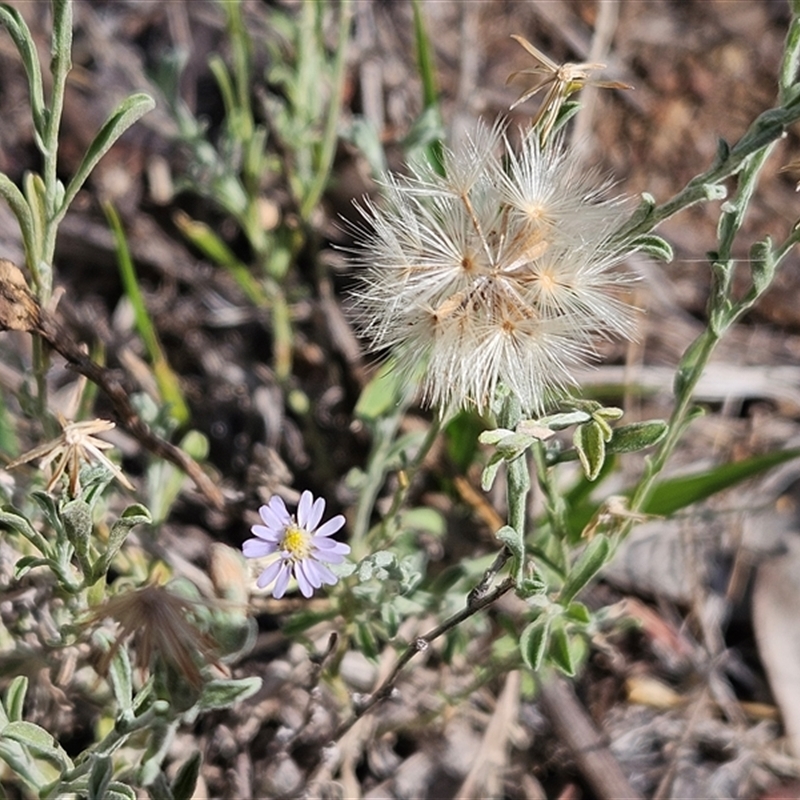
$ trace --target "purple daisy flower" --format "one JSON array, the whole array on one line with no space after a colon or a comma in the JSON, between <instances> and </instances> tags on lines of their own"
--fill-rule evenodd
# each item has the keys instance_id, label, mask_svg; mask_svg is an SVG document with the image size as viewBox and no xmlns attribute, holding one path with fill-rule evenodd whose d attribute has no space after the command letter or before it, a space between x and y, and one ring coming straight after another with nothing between
<instances>
[{"instance_id":1,"label":"purple daisy flower","mask_svg":"<svg viewBox=\"0 0 800 800\"><path fill-rule=\"evenodd\" d=\"M297 510L296 518L289 513L283 500L275 495L258 511L264 524L252 526L251 531L256 538L246 540L242 547L244 555L249 558L259 558L275 554L279 557L267 566L257 580L257 586L263 588L274 582L272 593L277 600L284 596L292 575L296 580L301 592L307 599L324 584L333 585L338 579L325 564L339 564L350 551L350 546L328 538L341 529L345 522L344 516L337 515L320 526L326 503L323 498L314 499L312 493L306 490L302 493Z\"/></svg>"}]
</instances>

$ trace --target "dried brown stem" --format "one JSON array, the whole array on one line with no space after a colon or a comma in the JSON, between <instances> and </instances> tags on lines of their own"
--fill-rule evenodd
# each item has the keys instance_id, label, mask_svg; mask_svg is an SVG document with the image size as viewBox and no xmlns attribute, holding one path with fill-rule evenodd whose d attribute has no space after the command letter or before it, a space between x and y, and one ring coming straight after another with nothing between
<instances>
[{"instance_id":1,"label":"dried brown stem","mask_svg":"<svg viewBox=\"0 0 800 800\"><path fill-rule=\"evenodd\" d=\"M415 639L403 652L389 675L377 689L363 702L359 704L351 717L340 725L333 737L334 741L339 739L363 716L393 693L397 679L405 666L417 654L426 650L432 642L484 608L490 605L514 587L514 578L508 578L491 592L473 600L474 590L470 593L466 607L427 633Z\"/></svg>"},{"instance_id":2,"label":"dried brown stem","mask_svg":"<svg viewBox=\"0 0 800 800\"><path fill-rule=\"evenodd\" d=\"M631 787L619 764L609 750L604 739L577 698L570 683L557 676L542 683L540 694L542 704L560 740L568 747L584 777L600 800L637 800L642 796Z\"/></svg>"},{"instance_id":3,"label":"dried brown stem","mask_svg":"<svg viewBox=\"0 0 800 800\"><path fill-rule=\"evenodd\" d=\"M20 330L39 336L66 360L73 369L97 385L109 397L121 425L147 449L155 455L173 463L190 476L210 504L221 509L225 504L223 494L196 462L182 450L158 436L143 421L130 403L129 394L116 372L100 365L85 354L73 339L51 314L41 307L29 290L22 272L9 261L0 258L0 330Z\"/></svg>"}]
</instances>

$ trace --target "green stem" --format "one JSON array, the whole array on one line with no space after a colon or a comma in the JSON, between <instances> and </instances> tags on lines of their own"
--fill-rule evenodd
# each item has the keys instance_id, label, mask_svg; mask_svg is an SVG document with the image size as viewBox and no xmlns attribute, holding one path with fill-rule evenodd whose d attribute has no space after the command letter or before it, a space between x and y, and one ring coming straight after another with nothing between
<instances>
[{"instance_id":1,"label":"green stem","mask_svg":"<svg viewBox=\"0 0 800 800\"><path fill-rule=\"evenodd\" d=\"M720 338L709 329L705 329L687 350L682 362L685 366L679 367L681 387L676 398L676 403L670 418L666 435L654 456L646 460L645 471L631 500L630 509L634 513L643 509L652 493L656 480L683 434L691 417L694 390L713 351ZM630 529L632 523L628 520L623 523L622 532L623 537Z\"/></svg>"},{"instance_id":2,"label":"green stem","mask_svg":"<svg viewBox=\"0 0 800 800\"><path fill-rule=\"evenodd\" d=\"M328 182L336 146L338 128L343 100L343 92L346 73L346 55L352 16L352 0L343 0L340 7L340 15L337 50L334 64L333 95L329 107L314 178L300 205L300 217L307 221L320 199Z\"/></svg>"},{"instance_id":3,"label":"green stem","mask_svg":"<svg viewBox=\"0 0 800 800\"><path fill-rule=\"evenodd\" d=\"M800 61L800 15L800 4L794 2L795 7L785 42L784 54L779 74L779 99L782 104L786 104L789 99L791 90L797 80L798 68Z\"/></svg>"},{"instance_id":4,"label":"green stem","mask_svg":"<svg viewBox=\"0 0 800 800\"><path fill-rule=\"evenodd\" d=\"M398 404L391 416L383 417L376 421L373 431L373 441L366 471L364 485L360 491L350 543L355 558L363 557L361 550L366 540L375 503L385 478L387 469L386 464L401 421L410 401L410 397L405 397Z\"/></svg>"},{"instance_id":5,"label":"green stem","mask_svg":"<svg viewBox=\"0 0 800 800\"><path fill-rule=\"evenodd\" d=\"M52 290L52 263L54 255L57 229L57 217L61 202L57 174L58 138L63 109L67 76L72 66L71 59L72 33L72 0L53 0L53 28L51 52L51 69L53 85L44 138L44 175L46 215L43 246L41 252L42 263L36 266L40 271L45 269L45 274L40 274L39 300L42 305L46 305L50 298Z\"/></svg>"},{"instance_id":6,"label":"green stem","mask_svg":"<svg viewBox=\"0 0 800 800\"><path fill-rule=\"evenodd\" d=\"M531 487L529 466L524 455L507 463L507 487L508 525L517 532L522 549L524 547L527 523L527 498ZM498 426L510 430L515 430L518 424L522 419L522 409L518 398L510 392L504 401L498 417ZM512 575L519 575L524 565L524 548L518 563L512 564Z\"/></svg>"},{"instance_id":7,"label":"green stem","mask_svg":"<svg viewBox=\"0 0 800 800\"><path fill-rule=\"evenodd\" d=\"M738 173L750 156L781 137L787 127L800 120L800 97L795 97L784 107L774 108L764 112L757 118L736 145L718 156L718 162L705 172L695 177L679 192L665 203L652 209L644 219L631 221L625 224L614 234L613 239L619 242L629 241L652 230L662 222L685 208L710 198L714 193L714 189L726 179Z\"/></svg>"},{"instance_id":8,"label":"green stem","mask_svg":"<svg viewBox=\"0 0 800 800\"><path fill-rule=\"evenodd\" d=\"M757 185L759 174L774 146L774 142L767 142L760 149L750 153L740 165L739 183L736 195L723 209L718 227L719 249L712 257L712 289L708 305L708 326L689 347L682 358L676 374L675 387L676 403L669 422L667 434L652 459L647 460L645 470L632 498L630 506L633 513L644 510L654 488L656 480L678 443L692 417L694 391L717 344L730 326L750 308L755 300L767 287L755 288L749 296L737 302L732 298L735 261L732 257L734 241L743 223L747 209ZM628 520L620 525L619 536L625 536L632 526ZM785 245L780 252L782 258L789 250Z\"/></svg>"},{"instance_id":9,"label":"green stem","mask_svg":"<svg viewBox=\"0 0 800 800\"><path fill-rule=\"evenodd\" d=\"M400 509L408 493L410 487L425 458L430 451L441 429L441 421L437 416L431 423L415 457L409 467L404 470L406 477L404 484L396 491L389 511L385 516L386 521L393 519Z\"/></svg>"},{"instance_id":10,"label":"green stem","mask_svg":"<svg viewBox=\"0 0 800 800\"><path fill-rule=\"evenodd\" d=\"M63 110L66 79L71 67L72 23L72 0L53 0L53 25L51 49L51 71L53 83L49 109L45 111L46 123L42 142L44 197L44 223L36 249L28 265L31 271L40 305L47 306L52 294L52 278L59 208L63 193L63 186L60 192L57 171L59 129ZM54 423L48 420L47 408L48 404L46 376L49 368L49 353L38 338L34 336L33 368L36 384L36 412L47 434L54 434Z\"/></svg>"}]
</instances>

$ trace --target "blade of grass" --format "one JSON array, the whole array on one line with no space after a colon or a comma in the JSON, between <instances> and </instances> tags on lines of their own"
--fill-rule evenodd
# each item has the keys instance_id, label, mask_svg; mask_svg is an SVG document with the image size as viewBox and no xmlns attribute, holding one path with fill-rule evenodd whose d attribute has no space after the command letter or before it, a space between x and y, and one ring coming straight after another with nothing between
<instances>
[{"instance_id":1,"label":"blade of grass","mask_svg":"<svg viewBox=\"0 0 800 800\"><path fill-rule=\"evenodd\" d=\"M693 504L706 500L722 491L729 489L774 467L791 460L800 457L800 449L791 449L764 454L732 463L724 464L701 472L669 479L657 483L641 511L651 515L667 517ZM570 506L568 527L572 536L578 537L598 509L598 503L590 501L582 501L582 483L579 489L574 491L573 502ZM633 491L629 489L624 494L630 497Z\"/></svg>"},{"instance_id":2,"label":"blade of grass","mask_svg":"<svg viewBox=\"0 0 800 800\"><path fill-rule=\"evenodd\" d=\"M423 105L426 110L433 109L440 120L441 118L438 90L431 44L426 29L421 7L420 0L412 0L415 40L417 55L417 62L423 89ZM443 144L441 140L436 140L428 145L426 151L429 161L437 170L440 174L444 174L443 161Z\"/></svg>"},{"instance_id":3,"label":"blade of grass","mask_svg":"<svg viewBox=\"0 0 800 800\"><path fill-rule=\"evenodd\" d=\"M186 214L179 212L173 216L175 223L186 238L211 260L229 271L249 300L257 307L270 309L271 313L274 342L273 348L276 376L281 383L287 381L291 375L293 346L293 334L289 307L280 285L266 276L261 282L256 279L245 264L241 262L222 239L209 227L203 223L193 220Z\"/></svg>"},{"instance_id":4,"label":"blade of grass","mask_svg":"<svg viewBox=\"0 0 800 800\"><path fill-rule=\"evenodd\" d=\"M182 426L190 420L190 411L181 391L177 376L169 365L154 326L145 305L120 218L111 203L104 203L103 208L115 238L118 266L125 291L133 307L136 327L144 343L151 361L155 379L164 401L170 405L172 415Z\"/></svg>"},{"instance_id":5,"label":"blade of grass","mask_svg":"<svg viewBox=\"0 0 800 800\"><path fill-rule=\"evenodd\" d=\"M307 220L319 201L330 178L330 172L336 148L346 72L346 55L352 16L352 0L344 0L340 7L340 19L337 48L334 65L332 94L321 144L319 148L314 179L301 203L300 213L302 218Z\"/></svg>"},{"instance_id":6,"label":"blade of grass","mask_svg":"<svg viewBox=\"0 0 800 800\"><path fill-rule=\"evenodd\" d=\"M733 463L724 464L702 473L665 480L657 484L643 509L645 513L663 516L668 516L694 503L699 502L767 470L800 456L800 449L792 449L764 454Z\"/></svg>"}]
</instances>

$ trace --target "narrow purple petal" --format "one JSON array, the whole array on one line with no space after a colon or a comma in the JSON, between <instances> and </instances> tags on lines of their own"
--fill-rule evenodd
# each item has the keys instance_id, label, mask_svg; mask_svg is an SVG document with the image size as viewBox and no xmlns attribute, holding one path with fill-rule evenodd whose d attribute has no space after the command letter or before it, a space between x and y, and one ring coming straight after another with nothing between
<instances>
[{"instance_id":1,"label":"narrow purple petal","mask_svg":"<svg viewBox=\"0 0 800 800\"><path fill-rule=\"evenodd\" d=\"M308 522L307 531L314 531L319 524L322 518L325 509L326 503L324 499L320 497L313 504Z\"/></svg>"},{"instance_id":2,"label":"narrow purple petal","mask_svg":"<svg viewBox=\"0 0 800 800\"><path fill-rule=\"evenodd\" d=\"M326 522L315 531L315 536L329 536L341 529L345 523L345 517L342 515L337 515Z\"/></svg>"},{"instance_id":3,"label":"narrow purple petal","mask_svg":"<svg viewBox=\"0 0 800 800\"><path fill-rule=\"evenodd\" d=\"M314 562L310 559L306 559L303 561L299 561L295 566L295 573L297 576L297 581L300 582L300 576L302 576L304 581L313 589L318 589L322 585L317 574L314 570Z\"/></svg>"},{"instance_id":4,"label":"narrow purple petal","mask_svg":"<svg viewBox=\"0 0 800 800\"><path fill-rule=\"evenodd\" d=\"M274 530L279 530L283 528L290 522L290 518L281 498L273 497L269 505L260 506L259 513L266 526ZM281 505L274 503L277 499Z\"/></svg>"},{"instance_id":5,"label":"narrow purple petal","mask_svg":"<svg viewBox=\"0 0 800 800\"><path fill-rule=\"evenodd\" d=\"M251 532L257 537L268 541L277 542L280 538L280 533L271 528L261 525L253 525L251 528Z\"/></svg>"},{"instance_id":6,"label":"narrow purple petal","mask_svg":"<svg viewBox=\"0 0 800 800\"><path fill-rule=\"evenodd\" d=\"M290 515L282 498L278 495L273 495L268 502L267 505L276 516L283 521L290 519Z\"/></svg>"},{"instance_id":7,"label":"narrow purple petal","mask_svg":"<svg viewBox=\"0 0 800 800\"><path fill-rule=\"evenodd\" d=\"M279 573L276 580L275 585L272 591L273 596L277 599L282 598L285 593L289 583L291 568L291 564L285 561L280 564L283 568Z\"/></svg>"},{"instance_id":8,"label":"narrow purple petal","mask_svg":"<svg viewBox=\"0 0 800 800\"><path fill-rule=\"evenodd\" d=\"M298 586L303 596L309 598L314 594L314 586L309 580L304 569L304 562L301 561L295 565L295 569L294 571Z\"/></svg>"},{"instance_id":9,"label":"narrow purple petal","mask_svg":"<svg viewBox=\"0 0 800 800\"><path fill-rule=\"evenodd\" d=\"M309 530L308 522L310 518L313 505L313 496L311 492L307 490L304 490L301 495L297 510L297 521L300 527Z\"/></svg>"},{"instance_id":10,"label":"narrow purple petal","mask_svg":"<svg viewBox=\"0 0 800 800\"><path fill-rule=\"evenodd\" d=\"M276 552L277 548L276 544L257 539L249 539L244 542L242 546L242 550L245 557L250 558L258 558L270 555Z\"/></svg>"},{"instance_id":11,"label":"narrow purple petal","mask_svg":"<svg viewBox=\"0 0 800 800\"><path fill-rule=\"evenodd\" d=\"M297 566L303 567L304 574L308 581L315 589L321 587L321 580L316 570L317 562L312 559L306 559Z\"/></svg>"},{"instance_id":12,"label":"narrow purple petal","mask_svg":"<svg viewBox=\"0 0 800 800\"><path fill-rule=\"evenodd\" d=\"M321 551L329 551L340 552L344 554L350 552L350 546L329 538L321 537L320 538L314 537L311 542L314 547Z\"/></svg>"},{"instance_id":13,"label":"narrow purple petal","mask_svg":"<svg viewBox=\"0 0 800 800\"><path fill-rule=\"evenodd\" d=\"M322 583L329 585L333 585L338 582L338 577L333 574L329 569L322 564L318 562L314 565L317 574L319 577Z\"/></svg>"},{"instance_id":14,"label":"narrow purple petal","mask_svg":"<svg viewBox=\"0 0 800 800\"><path fill-rule=\"evenodd\" d=\"M318 552L315 554L318 561L331 564L337 564L342 563L345 559L344 554L338 553L334 551L326 551L324 552Z\"/></svg>"},{"instance_id":15,"label":"narrow purple petal","mask_svg":"<svg viewBox=\"0 0 800 800\"><path fill-rule=\"evenodd\" d=\"M280 560L276 560L264 569L264 570L260 575L257 581L257 586L260 588L264 588L274 581L283 566L283 562Z\"/></svg>"}]
</instances>

